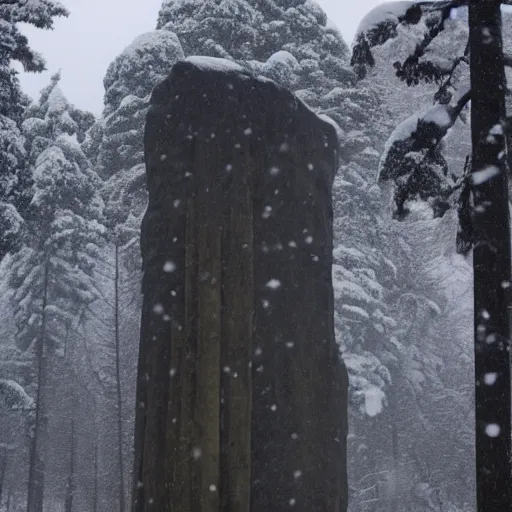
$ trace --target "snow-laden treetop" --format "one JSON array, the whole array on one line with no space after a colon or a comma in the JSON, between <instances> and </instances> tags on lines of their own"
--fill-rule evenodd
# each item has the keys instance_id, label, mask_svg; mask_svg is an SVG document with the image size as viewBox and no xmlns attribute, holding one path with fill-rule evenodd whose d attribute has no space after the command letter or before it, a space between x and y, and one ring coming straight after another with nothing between
<instances>
[{"instance_id":1,"label":"snow-laden treetop","mask_svg":"<svg viewBox=\"0 0 512 512\"><path fill-rule=\"evenodd\" d=\"M367 13L360 22L356 31L356 38L359 33L365 33L371 30L378 28L379 24L388 21L394 22L398 24L400 18L404 17L408 10L413 4L414 2L407 0L404 1L388 2L382 4L376 7Z\"/></svg>"},{"instance_id":2,"label":"snow-laden treetop","mask_svg":"<svg viewBox=\"0 0 512 512\"><path fill-rule=\"evenodd\" d=\"M240 0L219 0L215 2L200 0L165 0L160 11L157 28L164 28L177 34L187 55L205 55L240 60L258 60L264 62L275 52L282 49L291 52L299 61L303 59L324 59L328 57L340 60L340 64L348 61L349 51L338 29L328 22L327 16L319 5L313 0L260 0L256 1Z\"/></svg>"},{"instance_id":3,"label":"snow-laden treetop","mask_svg":"<svg viewBox=\"0 0 512 512\"><path fill-rule=\"evenodd\" d=\"M150 93L154 85L168 73L173 63L185 56L178 37L173 32L165 30L156 30L139 36L109 65L104 81L105 91L105 113L108 114L119 107L122 100L130 94L143 98Z\"/></svg>"}]
</instances>

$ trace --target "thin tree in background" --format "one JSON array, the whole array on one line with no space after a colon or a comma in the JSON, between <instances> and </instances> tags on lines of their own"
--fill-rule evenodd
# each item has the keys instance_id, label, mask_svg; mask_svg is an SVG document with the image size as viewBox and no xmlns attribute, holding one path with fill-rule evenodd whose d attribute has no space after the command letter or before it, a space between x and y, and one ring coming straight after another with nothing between
<instances>
[{"instance_id":1,"label":"thin tree in background","mask_svg":"<svg viewBox=\"0 0 512 512\"><path fill-rule=\"evenodd\" d=\"M69 467L66 485L65 512L72 512L73 508L73 503L74 495L76 484L76 469L75 452L76 448L75 427L75 420L74 417L71 421L70 438L70 448L69 450L70 454Z\"/></svg>"},{"instance_id":2,"label":"thin tree in background","mask_svg":"<svg viewBox=\"0 0 512 512\"><path fill-rule=\"evenodd\" d=\"M453 197L461 189L458 199L460 226L457 242L459 252L466 253L473 247L474 289L474 317L477 501L477 511L511 510L511 460L510 323L509 319L511 275L510 233L508 193L508 158L504 129L506 125L505 98L506 85L502 35L501 5L507 3L499 0L454 0L443 2L391 3L387 14L394 9L395 17L387 15L385 22L375 24L365 33L358 34L352 63L359 69L359 75L364 76L364 66L374 64L371 48L395 36L398 23L415 24L428 15L427 31L413 53L402 63L396 62L397 75L409 85L424 81L440 84L433 108L424 115L406 120L393 132L382 159L379 174L380 180L392 180L396 186L395 200L399 217L406 215L405 201L418 198L431 201L436 216L441 216L454 204ZM425 57L428 46L444 29L453 9L466 5L469 10L469 39L465 54L454 57L451 68L443 68ZM471 99L471 124L472 154L467 166L471 171L458 178L448 175L448 166L441 152L441 142ZM449 106L455 88L452 82L455 70L464 62L470 65L470 90L462 95L455 107Z\"/></svg>"},{"instance_id":3,"label":"thin tree in background","mask_svg":"<svg viewBox=\"0 0 512 512\"><path fill-rule=\"evenodd\" d=\"M77 372L72 369L71 365L68 366L70 382L75 386L79 392L76 397L78 404L79 396L87 397L90 403L94 420L93 453L93 468L92 505L91 512L97 512L99 505L99 451L98 438L99 424L98 411L97 394L90 389L90 382L83 383ZM75 452L76 450L76 420L73 418L71 428L70 468L67 489L77 489L76 469L77 463ZM66 507L65 512L69 512ZM72 505L69 509L72 510Z\"/></svg>"},{"instance_id":4,"label":"thin tree in background","mask_svg":"<svg viewBox=\"0 0 512 512\"><path fill-rule=\"evenodd\" d=\"M47 395L46 397L47 377L48 345L46 338L47 333L48 278L49 274L49 263L45 262L44 266L43 289L43 299L41 309L41 324L38 338L35 347L37 366L37 375L36 408L34 428L31 441L29 461L29 475L27 505L27 512L42 512L43 508L44 488L44 459L42 453L42 447L46 433L47 419Z\"/></svg>"},{"instance_id":5,"label":"thin tree in background","mask_svg":"<svg viewBox=\"0 0 512 512\"><path fill-rule=\"evenodd\" d=\"M124 460L123 459L123 418L122 399L121 376L121 359L120 352L121 348L120 331L120 265L119 244L117 238L115 241L115 259L114 263L115 267L114 282L114 326L115 348L115 356L116 392L117 402L116 406L117 412L118 455L119 481L119 511L124 512L125 508Z\"/></svg>"},{"instance_id":6,"label":"thin tree in background","mask_svg":"<svg viewBox=\"0 0 512 512\"><path fill-rule=\"evenodd\" d=\"M124 426L124 421L126 410L123 406L124 393L123 386L123 361L124 340L122 336L123 320L127 315L127 308L131 307L136 299L132 279L123 279L127 264L137 240L133 235L133 228L128 227L129 223L119 226L112 225L111 211L107 210L106 221L109 222L107 230L108 236L108 249L112 251L112 257L107 260L102 258L98 260L103 269L98 271L106 285L102 293L101 312L108 310L108 321L103 321L96 311L92 315L95 324L94 335L100 344L96 348L100 347L106 353L101 359L101 376L97 375L98 381L102 387L103 394L108 400L112 400L115 422L115 461L117 467L116 482L118 489L116 496L119 502L119 512L124 512L126 508L126 467L125 460L127 456L124 452L126 430Z\"/></svg>"}]
</instances>

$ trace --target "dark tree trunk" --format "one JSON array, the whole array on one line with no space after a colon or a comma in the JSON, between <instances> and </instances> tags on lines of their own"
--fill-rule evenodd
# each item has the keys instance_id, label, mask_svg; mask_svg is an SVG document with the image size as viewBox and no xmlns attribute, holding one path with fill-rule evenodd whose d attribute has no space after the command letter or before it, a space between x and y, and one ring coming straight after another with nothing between
<instances>
[{"instance_id":1,"label":"dark tree trunk","mask_svg":"<svg viewBox=\"0 0 512 512\"><path fill-rule=\"evenodd\" d=\"M0 449L0 507L2 504L3 495L4 487L4 483L7 466L7 451L4 449Z\"/></svg>"},{"instance_id":2,"label":"dark tree trunk","mask_svg":"<svg viewBox=\"0 0 512 512\"><path fill-rule=\"evenodd\" d=\"M39 336L36 343L37 377L36 410L34 429L30 450L29 467L28 495L27 500L27 512L43 512L44 482L44 472L43 445L46 438L47 421L46 398L48 351L46 340L47 319L46 308L48 302L49 280L49 263L45 262L44 275L42 309L42 322Z\"/></svg>"},{"instance_id":3,"label":"dark tree trunk","mask_svg":"<svg viewBox=\"0 0 512 512\"><path fill-rule=\"evenodd\" d=\"M93 512L98 512L98 499L99 475L98 473L99 469L98 465L99 459L99 451L98 440L97 431L98 433L97 417L96 406L95 408L95 423L96 429L94 437L94 443L93 466L94 475L93 492Z\"/></svg>"},{"instance_id":4,"label":"dark tree trunk","mask_svg":"<svg viewBox=\"0 0 512 512\"><path fill-rule=\"evenodd\" d=\"M396 420L395 418L391 424L391 438L392 446L393 468L392 470L393 478L391 489L391 494L389 502L390 503L389 512L394 512L398 510L399 498L399 455L400 457L399 447L398 430ZM392 411L397 409L390 408Z\"/></svg>"},{"instance_id":5,"label":"dark tree trunk","mask_svg":"<svg viewBox=\"0 0 512 512\"><path fill-rule=\"evenodd\" d=\"M474 270L474 300L476 413L477 510L483 512L512 510L510 453L511 441L510 418L511 406L510 379L510 320L509 313L511 277L510 232L507 179L507 158L504 137L499 133L505 118L505 79L502 47L501 2L494 0L487 1L471 0L469 6L472 111L471 122L473 151L472 160L473 219L475 236L475 246L473 254Z\"/></svg>"},{"instance_id":6,"label":"dark tree trunk","mask_svg":"<svg viewBox=\"0 0 512 512\"><path fill-rule=\"evenodd\" d=\"M144 298L138 378L133 511L258 512L344 512L347 506L346 456L347 374L334 339L332 278L332 183L337 163L337 139L333 128L313 114L287 90L240 72L206 70L189 63L177 63L168 79L155 89L147 122L145 141L149 204L142 228L142 249L144 261Z\"/></svg>"},{"instance_id":7,"label":"dark tree trunk","mask_svg":"<svg viewBox=\"0 0 512 512\"><path fill-rule=\"evenodd\" d=\"M70 457L66 490L65 508L65 512L72 512L73 508L73 503L75 487L75 423L74 419L71 423L70 444Z\"/></svg>"},{"instance_id":8,"label":"dark tree trunk","mask_svg":"<svg viewBox=\"0 0 512 512\"><path fill-rule=\"evenodd\" d=\"M118 441L117 446L119 481L119 512L125 512L125 506L124 464L123 455L123 422L121 376L121 357L120 352L121 348L120 329L120 283L119 260L119 246L116 240L115 247L115 267L114 286L115 292L114 301L115 299L114 308L115 361L116 381L116 400L117 433Z\"/></svg>"}]
</instances>

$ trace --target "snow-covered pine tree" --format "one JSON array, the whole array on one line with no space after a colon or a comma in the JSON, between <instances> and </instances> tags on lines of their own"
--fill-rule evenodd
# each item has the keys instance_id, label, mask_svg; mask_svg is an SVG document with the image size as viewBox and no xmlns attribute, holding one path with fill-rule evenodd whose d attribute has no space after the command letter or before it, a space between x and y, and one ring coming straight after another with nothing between
<instances>
[{"instance_id":1,"label":"snow-covered pine tree","mask_svg":"<svg viewBox=\"0 0 512 512\"><path fill-rule=\"evenodd\" d=\"M349 53L338 29L328 22L326 15L318 4L312 0L223 0L218 2L193 0L178 1L172 0L164 0L158 19L157 27L174 32L179 38L186 55L204 55L239 60L257 60L263 62L279 49L290 51L299 60L311 58L322 61L321 66L335 75L337 66L335 55L348 59Z\"/></svg>"},{"instance_id":2,"label":"snow-covered pine tree","mask_svg":"<svg viewBox=\"0 0 512 512\"><path fill-rule=\"evenodd\" d=\"M403 441L412 426L422 427L410 421L422 412L421 395L439 382L439 358L428 345L423 346L419 340L401 332L401 319L405 318L415 326L429 319L432 327L437 325L437 304L430 298L423 282L417 283L417 269L410 265L398 232L388 217L387 202L376 183L379 155L388 122L386 105L375 101L374 94L382 88L372 85L373 77L360 82L360 104L372 118L358 137L359 149L350 162L342 164L334 186L335 210L334 223L337 242L334 252L333 278L335 283L336 327L351 380L351 396L354 409L350 419L351 432L349 438L350 476L352 484L352 502L356 510L369 510L377 503L393 503L399 498L404 511L411 503L405 490L416 484L404 481L401 469L402 455L406 461L409 455ZM410 302L417 305L405 315L402 295L410 291ZM411 376L423 380L411 393ZM431 330L423 328L422 336L431 336ZM403 407L404 400L410 400L410 406ZM397 505L393 510L402 510Z\"/></svg>"},{"instance_id":3,"label":"snow-covered pine tree","mask_svg":"<svg viewBox=\"0 0 512 512\"><path fill-rule=\"evenodd\" d=\"M79 112L68 103L58 85L59 75L53 78L50 86L43 90L40 103L29 110L29 117L23 122L23 131L28 143L28 157L31 165L32 179L31 201L26 214L26 226L21 249L12 259L10 276L14 314L17 330L16 337L20 348L34 352L36 389L36 417L31 443L29 486L27 512L42 512L45 477L45 464L44 457L47 439L48 415L51 404L48 388L56 377L57 360L64 356L66 335L76 324L97 297L97 291L92 275L105 232L101 222L103 204L98 195L99 179L92 170L80 147L77 136L82 136L91 119L88 115Z\"/></svg>"},{"instance_id":4,"label":"snow-covered pine tree","mask_svg":"<svg viewBox=\"0 0 512 512\"><path fill-rule=\"evenodd\" d=\"M101 138L98 147L96 166L99 174L106 179L103 195L107 207L106 211L111 227L117 227L125 223L136 225L145 210L147 201L144 183L144 169L143 136L146 114L149 103L149 96L154 86L168 75L173 63L184 57L179 40L172 32L161 30L157 30L137 37L111 64L104 79L105 91L105 101L103 118L101 122ZM91 139L86 144L93 144L95 132L91 131ZM137 236L136 232L120 243L127 243L133 236Z\"/></svg>"},{"instance_id":5,"label":"snow-covered pine tree","mask_svg":"<svg viewBox=\"0 0 512 512\"><path fill-rule=\"evenodd\" d=\"M20 63L26 71L39 72L45 69L42 57L31 49L26 38L19 30L21 23L27 23L43 29L51 29L55 17L68 15L66 9L56 1L37 0L29 2L0 2L0 170L0 258L17 246L22 229L24 215L30 201L30 173L27 166L23 135L20 130L24 112L29 100L21 91L16 71L10 65L15 62Z\"/></svg>"},{"instance_id":6,"label":"snow-covered pine tree","mask_svg":"<svg viewBox=\"0 0 512 512\"><path fill-rule=\"evenodd\" d=\"M390 45L396 59L390 71L408 85L419 86L418 96L429 95L435 105L414 113L397 126L388 140L379 165L379 180L393 180L396 188L395 199L398 215L403 216L408 212L403 204L417 196L431 204L437 216L442 216L450 206L449 197L460 188L463 166L448 173L448 158L462 150L458 145L450 151L445 152L442 142L449 131L459 119L469 100L467 26L456 19L458 10L452 7L461 3L445 1L432 6L427 2L390 2L371 11L361 22L356 40L352 62L355 67L366 71L377 65L373 53L380 60L383 50L387 56L391 54ZM432 91L431 83L437 84L437 90ZM446 44L448 36L451 44ZM382 50L384 42L387 48ZM387 98L392 102L397 99Z\"/></svg>"},{"instance_id":7,"label":"snow-covered pine tree","mask_svg":"<svg viewBox=\"0 0 512 512\"><path fill-rule=\"evenodd\" d=\"M168 74L173 63L183 57L183 52L176 36L168 31L157 30L137 37L110 65L104 80L105 90L105 100L103 117L89 131L83 145L85 153L93 157L96 170L106 181L102 192L106 205L106 212L111 234L115 231L120 238L118 243L124 245L137 235L141 216L145 210L147 201L144 183L144 168L143 137L145 117L149 103L149 96L154 86Z\"/></svg>"},{"instance_id":8,"label":"snow-covered pine tree","mask_svg":"<svg viewBox=\"0 0 512 512\"><path fill-rule=\"evenodd\" d=\"M476 240L473 262L475 274L475 314L477 415L478 507L506 508L510 506L506 490L497 494L491 487L504 484L511 469L504 469L508 463L499 455L509 450L497 447L510 442L508 433L510 409L507 354L493 353L494 345L485 344L479 332L485 326L488 332L508 332L505 310L507 301L501 284L510 280L509 236L505 178L504 171L500 172L506 156L502 123L505 116L503 92L505 88L503 66L500 2L489 4L469 1L447 2L420 2L416 5L417 43L394 64L396 75L409 85L425 82L438 84L431 93L435 105L411 116L396 129L388 141L381 165L381 178L393 180L398 190L397 204L398 208L407 200L417 221L418 205L416 198L429 200L435 207L441 201L446 204L436 212L440 217L455 202L446 200L462 186L459 202L461 228L457 237L458 251L467 253ZM400 24L404 9L409 9L414 3L398 2L379 8L366 19L365 33L358 36L355 55L360 59L358 65L378 65L367 51L371 45L376 53L380 44L390 37L412 32L408 20ZM455 166L446 156L457 152L459 159L468 153L469 133L465 131L466 151L461 150L460 108L471 98L473 157L462 173L462 165ZM494 389L485 384L484 368L502 368L495 373L502 376L503 393L493 393L500 385L493 382ZM505 425L493 441L496 452L488 448L489 436L484 430L491 419ZM490 267L491 258L486 248L490 239L499 252L492 251L500 262ZM438 264L430 267L429 273L443 277L441 258L437 256ZM458 275L462 267L452 254L448 269L456 265ZM455 224L449 220L443 224L445 230L451 223L452 231L443 235L454 236ZM449 130L453 132L445 148L440 145ZM503 412L502 420L490 415L491 410ZM467 27L468 17L466 9L454 9L463 6L469 6L469 40ZM449 48L449 56L435 50L440 47ZM469 88L468 65L471 69L471 91L466 93ZM390 24L395 28L386 34L385 25ZM454 289L447 294L454 305ZM489 328L486 318L496 319ZM437 222L437 230L442 227L443 222ZM387 49L395 42L388 40ZM497 172L487 174L489 168ZM496 403L504 399L503 406ZM462 325L460 332L467 332ZM479 317L484 310L485 318ZM492 471L482 470L484 466Z\"/></svg>"},{"instance_id":9,"label":"snow-covered pine tree","mask_svg":"<svg viewBox=\"0 0 512 512\"><path fill-rule=\"evenodd\" d=\"M471 438L466 419L471 410L470 375L466 342L469 333L464 324L464 316L469 314L467 299L469 267L463 259L456 257L454 239L446 235L456 224L451 212L438 219L415 209L406 223L390 219L387 193L376 189L384 207L379 220L391 233L386 237L397 245L392 260L399 268L396 280L386 301L397 326L389 330L396 350L385 356L391 374L391 384L387 392L388 406L376 420L376 426L366 423L363 427L366 449L362 451L375 456L376 467L354 463L361 480L357 501L364 501L370 497L388 503L393 510L421 509L418 489L423 489L423 501L427 489L437 489L436 507L463 506L470 503L470 491L473 487L472 475L464 470L471 462ZM393 62L405 59L422 40L426 28L423 19L412 24L397 23L411 5L404 1L381 6L364 18L359 27L359 32L378 26L383 29L382 41L387 36L391 23L393 37L384 45L371 46L372 60L366 63L366 73L361 74L377 88L385 111L386 122L380 121L380 150L396 125L404 118L411 116L418 107L429 110L433 95L432 84L420 85L411 90L396 77ZM433 46L428 58L439 63L447 62L454 48L464 47L468 29L450 18L446 37ZM465 149L464 124L459 122L451 142L452 150L447 158L450 165L463 167ZM426 468L441 470L446 478L439 479ZM452 79L455 87L461 73L460 68ZM462 392L454 392L454 382L459 382ZM441 457L437 446L444 446L442 452L451 456ZM356 41L353 64L357 64L357 45ZM370 495L365 490L377 483ZM360 42L362 37L360 32L355 40ZM458 446L467 442L465 450ZM403 100L413 95L415 100ZM452 343L445 343L448 335ZM461 352L465 361L461 365ZM375 470L383 471L375 476ZM444 505L437 503L438 497Z\"/></svg>"}]
</instances>

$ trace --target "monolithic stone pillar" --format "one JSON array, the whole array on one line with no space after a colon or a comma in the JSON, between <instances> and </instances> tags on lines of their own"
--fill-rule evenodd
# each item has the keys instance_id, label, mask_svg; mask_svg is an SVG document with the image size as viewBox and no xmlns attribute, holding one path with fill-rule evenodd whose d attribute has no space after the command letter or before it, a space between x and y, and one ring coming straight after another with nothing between
<instances>
[{"instance_id":1,"label":"monolithic stone pillar","mask_svg":"<svg viewBox=\"0 0 512 512\"><path fill-rule=\"evenodd\" d=\"M331 188L338 157L336 131L286 90L269 81L252 76L234 64L217 59L193 58L175 65L168 79L155 88L147 120L145 143L149 205L143 222L141 243L144 263L142 325L136 419L134 512L182 512L343 512L347 503L346 460L347 375L334 339L333 321Z\"/></svg>"}]
</instances>

